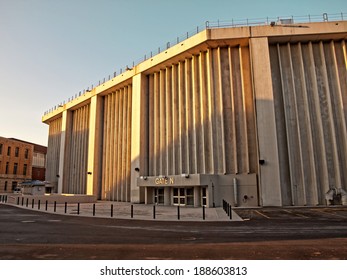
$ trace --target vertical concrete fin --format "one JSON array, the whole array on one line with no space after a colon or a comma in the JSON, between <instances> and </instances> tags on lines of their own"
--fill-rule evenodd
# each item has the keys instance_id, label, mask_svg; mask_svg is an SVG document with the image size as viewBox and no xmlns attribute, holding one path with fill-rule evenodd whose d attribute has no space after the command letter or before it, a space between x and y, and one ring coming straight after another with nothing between
<instances>
[{"instance_id":1,"label":"vertical concrete fin","mask_svg":"<svg viewBox=\"0 0 347 280\"><path fill-rule=\"evenodd\" d=\"M256 101L257 124L258 132L259 158L265 160L265 164L260 165L260 169L259 171L262 202L263 206L272 205L282 205L279 166L278 150L276 132L274 104L274 96L272 86L271 68L270 63L268 42L267 38L251 38L250 42L252 61L253 82L254 86L254 93Z\"/></svg>"}]
</instances>

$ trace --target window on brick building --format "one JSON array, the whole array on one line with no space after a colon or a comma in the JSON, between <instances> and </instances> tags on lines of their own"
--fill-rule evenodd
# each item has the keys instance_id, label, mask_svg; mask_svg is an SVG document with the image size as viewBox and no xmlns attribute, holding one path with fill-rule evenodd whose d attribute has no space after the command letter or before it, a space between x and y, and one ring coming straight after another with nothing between
<instances>
[{"instance_id":1,"label":"window on brick building","mask_svg":"<svg viewBox=\"0 0 347 280\"><path fill-rule=\"evenodd\" d=\"M18 157L19 155L19 147L16 147L15 150L15 157Z\"/></svg>"},{"instance_id":2,"label":"window on brick building","mask_svg":"<svg viewBox=\"0 0 347 280\"><path fill-rule=\"evenodd\" d=\"M9 170L9 162L6 162L6 165L5 174L8 174Z\"/></svg>"},{"instance_id":3,"label":"window on brick building","mask_svg":"<svg viewBox=\"0 0 347 280\"><path fill-rule=\"evenodd\" d=\"M27 164L24 164L23 169L23 175L27 175Z\"/></svg>"},{"instance_id":4,"label":"window on brick building","mask_svg":"<svg viewBox=\"0 0 347 280\"><path fill-rule=\"evenodd\" d=\"M11 147L8 147L7 152L7 156L10 156L11 154Z\"/></svg>"},{"instance_id":5,"label":"window on brick building","mask_svg":"<svg viewBox=\"0 0 347 280\"><path fill-rule=\"evenodd\" d=\"M18 163L14 163L13 174L17 174L18 167Z\"/></svg>"},{"instance_id":6,"label":"window on brick building","mask_svg":"<svg viewBox=\"0 0 347 280\"><path fill-rule=\"evenodd\" d=\"M29 154L29 150L27 149L25 149L25 159L28 159Z\"/></svg>"},{"instance_id":7,"label":"window on brick building","mask_svg":"<svg viewBox=\"0 0 347 280\"><path fill-rule=\"evenodd\" d=\"M3 144L0 144L0 154L2 154Z\"/></svg>"}]
</instances>

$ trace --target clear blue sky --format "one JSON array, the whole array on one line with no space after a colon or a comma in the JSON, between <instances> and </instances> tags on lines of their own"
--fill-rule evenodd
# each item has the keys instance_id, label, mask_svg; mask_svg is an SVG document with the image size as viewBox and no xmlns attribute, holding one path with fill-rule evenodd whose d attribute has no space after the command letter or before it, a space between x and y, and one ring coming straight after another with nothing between
<instances>
[{"instance_id":1,"label":"clear blue sky","mask_svg":"<svg viewBox=\"0 0 347 280\"><path fill-rule=\"evenodd\" d=\"M288 1L268 0L239 1L229 0L172 0L168 1L160 0L0 0L0 136L13 137L47 146L48 134L48 126L40 122L44 112L119 69L141 58L145 54L199 26L208 21L285 16L317 15L325 13L334 13L347 12L347 0L292 0Z\"/></svg>"}]
</instances>

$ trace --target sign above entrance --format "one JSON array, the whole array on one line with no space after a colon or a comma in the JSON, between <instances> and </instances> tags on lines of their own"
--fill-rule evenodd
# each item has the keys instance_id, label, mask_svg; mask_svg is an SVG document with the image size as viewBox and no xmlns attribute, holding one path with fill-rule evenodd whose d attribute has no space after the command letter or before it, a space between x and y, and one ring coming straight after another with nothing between
<instances>
[{"instance_id":1,"label":"sign above entrance","mask_svg":"<svg viewBox=\"0 0 347 280\"><path fill-rule=\"evenodd\" d=\"M159 178L155 178L155 184L158 185L167 185L171 184L170 185L174 184L174 178L160 177Z\"/></svg>"}]
</instances>

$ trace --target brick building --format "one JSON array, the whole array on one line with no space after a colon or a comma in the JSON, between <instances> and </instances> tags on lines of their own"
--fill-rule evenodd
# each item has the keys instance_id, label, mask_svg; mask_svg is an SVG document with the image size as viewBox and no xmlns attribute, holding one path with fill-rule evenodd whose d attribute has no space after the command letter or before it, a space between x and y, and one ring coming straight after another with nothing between
<instances>
[{"instance_id":1,"label":"brick building","mask_svg":"<svg viewBox=\"0 0 347 280\"><path fill-rule=\"evenodd\" d=\"M21 182L25 180L30 180L32 176L33 149L34 149L32 144L22 142L17 140L0 137L0 192L12 192L17 186Z\"/></svg>"},{"instance_id":2,"label":"brick building","mask_svg":"<svg viewBox=\"0 0 347 280\"><path fill-rule=\"evenodd\" d=\"M26 180L36 180L45 181L45 167L47 147L12 138L8 138L0 137L0 193L5 192L11 192L16 188L18 184Z\"/></svg>"}]
</instances>

